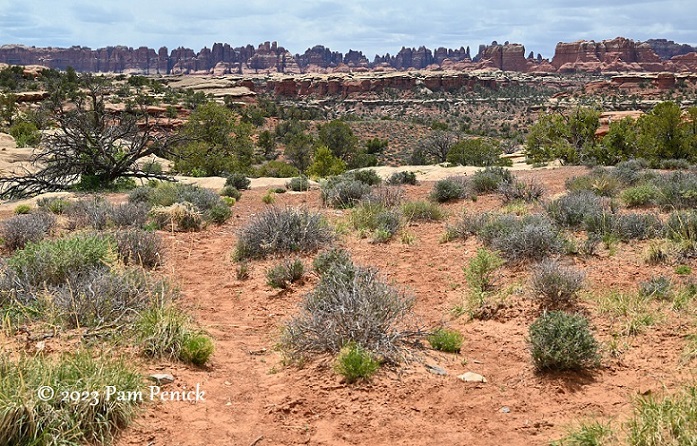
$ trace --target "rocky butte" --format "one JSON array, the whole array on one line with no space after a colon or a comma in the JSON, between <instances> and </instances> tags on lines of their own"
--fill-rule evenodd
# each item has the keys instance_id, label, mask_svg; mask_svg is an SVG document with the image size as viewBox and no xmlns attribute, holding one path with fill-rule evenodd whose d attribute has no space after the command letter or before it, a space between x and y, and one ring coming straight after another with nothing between
<instances>
[{"instance_id":1,"label":"rocky butte","mask_svg":"<svg viewBox=\"0 0 697 446\"><path fill-rule=\"evenodd\" d=\"M384 72L416 70L448 70L465 71L489 69L527 73L612 72L697 72L697 53L695 48L662 39L639 42L619 37L611 40L558 43L551 61L531 52L527 55L524 45L513 43L481 45L476 56L471 57L469 46L456 49L438 48L434 51L426 47L412 48L403 47L397 54L376 55L372 62L360 51L349 50L345 55L320 45L308 49L302 54L293 54L275 42L266 42L256 46L233 47L228 44L216 43L210 48L204 48L199 51L181 47L169 51L165 46L156 50L146 47L134 48L122 46L107 47L94 50L87 47L75 46L68 48L41 48L18 45L5 45L0 47L0 63L15 65L36 65L65 70L69 65L81 72L102 72L144 74L250 74L283 73L289 74L312 73Z\"/></svg>"}]
</instances>

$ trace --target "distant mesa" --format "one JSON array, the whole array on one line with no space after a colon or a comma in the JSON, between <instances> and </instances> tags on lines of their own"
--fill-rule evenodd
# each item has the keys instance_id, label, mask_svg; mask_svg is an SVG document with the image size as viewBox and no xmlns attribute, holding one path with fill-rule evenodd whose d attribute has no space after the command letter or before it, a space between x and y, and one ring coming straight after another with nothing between
<instances>
[{"instance_id":1,"label":"distant mesa","mask_svg":"<svg viewBox=\"0 0 697 446\"><path fill-rule=\"evenodd\" d=\"M267 42L254 46L233 47L228 44L216 43L210 49L206 47L197 52L191 49L180 47L170 51L165 47L156 50L145 47L134 48L123 46L106 47L95 50L77 45L69 48L39 48L20 45L5 45L0 47L0 63L15 65L37 65L63 70L70 66L81 72L102 72L140 74L250 74L283 73L291 74L312 73L383 72L419 70L443 70L466 71L488 69L527 73L614 72L697 72L697 48L664 39L652 39L645 42L638 42L622 37L609 40L558 43L553 57L550 61L531 51L527 55L524 45L512 43L481 45L477 54L471 58L470 48L439 48L432 50L423 46L416 48L403 48L396 54L376 55L371 62L361 51L349 50L345 55L320 45L309 48L302 54L293 54L275 42Z\"/></svg>"}]
</instances>

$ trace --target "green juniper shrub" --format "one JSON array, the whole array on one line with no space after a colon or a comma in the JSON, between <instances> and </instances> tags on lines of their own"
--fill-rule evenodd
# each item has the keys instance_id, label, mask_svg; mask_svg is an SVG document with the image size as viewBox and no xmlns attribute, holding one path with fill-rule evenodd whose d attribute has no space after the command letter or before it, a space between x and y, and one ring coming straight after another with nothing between
<instances>
[{"instance_id":1,"label":"green juniper shrub","mask_svg":"<svg viewBox=\"0 0 697 446\"><path fill-rule=\"evenodd\" d=\"M309 182L306 176L299 176L291 179L286 185L289 190L297 192L301 192L309 190Z\"/></svg>"},{"instance_id":2,"label":"green juniper shrub","mask_svg":"<svg viewBox=\"0 0 697 446\"><path fill-rule=\"evenodd\" d=\"M463 337L460 332L443 328L439 328L432 333L428 338L429 344L436 350L451 353L459 353L463 342Z\"/></svg>"},{"instance_id":3,"label":"green juniper shrub","mask_svg":"<svg viewBox=\"0 0 697 446\"><path fill-rule=\"evenodd\" d=\"M251 182L244 174L235 172L227 176L225 186L232 186L239 190L249 189Z\"/></svg>"},{"instance_id":4,"label":"green juniper shrub","mask_svg":"<svg viewBox=\"0 0 697 446\"><path fill-rule=\"evenodd\" d=\"M335 364L335 368L336 372L343 376L347 383L353 383L359 380L369 379L378 371L380 364L373 356L371 352L365 349L355 342L349 342L346 346L341 349L337 357Z\"/></svg>"},{"instance_id":5,"label":"green juniper shrub","mask_svg":"<svg viewBox=\"0 0 697 446\"><path fill-rule=\"evenodd\" d=\"M561 311L544 312L529 328L529 341L533 363L538 371L554 371L577 370L596 367L599 363L600 358L599 351L599 346L590 329L586 318L579 314L571 314Z\"/></svg>"},{"instance_id":6,"label":"green juniper shrub","mask_svg":"<svg viewBox=\"0 0 697 446\"><path fill-rule=\"evenodd\" d=\"M473 191L478 194L494 192L504 183L512 183L515 179L512 173L508 169L498 166L493 167L488 167L475 172L471 180L471 186Z\"/></svg>"},{"instance_id":7,"label":"green juniper shrub","mask_svg":"<svg viewBox=\"0 0 697 446\"><path fill-rule=\"evenodd\" d=\"M441 203L461 199L467 197L469 193L469 183L465 177L449 177L436 182L430 194L430 200Z\"/></svg>"},{"instance_id":8,"label":"green juniper shrub","mask_svg":"<svg viewBox=\"0 0 697 446\"><path fill-rule=\"evenodd\" d=\"M253 259L260 259L272 254L280 254L296 252L313 252L332 242L334 238L333 232L321 214L300 208L282 208L270 207L251 218L248 222L238 233L238 240L234 255L236 260Z\"/></svg>"},{"instance_id":9,"label":"green juniper shrub","mask_svg":"<svg viewBox=\"0 0 697 446\"><path fill-rule=\"evenodd\" d=\"M209 209L205 214L206 219L214 223L219 225L225 223L232 215L232 211L229 206L225 203L221 201L221 203Z\"/></svg>"},{"instance_id":10,"label":"green juniper shrub","mask_svg":"<svg viewBox=\"0 0 697 446\"><path fill-rule=\"evenodd\" d=\"M220 191L220 195L224 197L229 197L234 198L238 202L242 195L241 193L236 187L232 186L224 186L222 190Z\"/></svg>"}]
</instances>

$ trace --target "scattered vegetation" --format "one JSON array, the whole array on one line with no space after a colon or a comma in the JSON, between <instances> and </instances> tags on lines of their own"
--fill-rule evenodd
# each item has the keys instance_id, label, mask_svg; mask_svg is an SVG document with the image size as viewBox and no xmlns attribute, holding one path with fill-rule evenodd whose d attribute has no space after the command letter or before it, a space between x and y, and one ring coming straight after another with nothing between
<instances>
[{"instance_id":1,"label":"scattered vegetation","mask_svg":"<svg viewBox=\"0 0 697 446\"><path fill-rule=\"evenodd\" d=\"M461 333L457 331L450 330L443 328L441 328L434 331L427 339L432 348L441 351L451 353L459 353L463 342L463 337Z\"/></svg>"}]
</instances>

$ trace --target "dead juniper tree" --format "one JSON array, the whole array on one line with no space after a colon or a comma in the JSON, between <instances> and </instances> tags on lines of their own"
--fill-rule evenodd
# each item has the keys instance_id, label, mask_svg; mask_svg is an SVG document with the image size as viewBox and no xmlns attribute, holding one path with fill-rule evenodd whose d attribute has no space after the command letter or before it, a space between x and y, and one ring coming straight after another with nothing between
<instances>
[{"instance_id":1,"label":"dead juniper tree","mask_svg":"<svg viewBox=\"0 0 697 446\"><path fill-rule=\"evenodd\" d=\"M104 78L85 73L79 80L79 89L75 88L68 93L52 95L53 118L57 128L44 136L38 149L31 156L31 167L21 174L0 179L0 198L9 199L36 195L40 193L63 190L79 185L87 189L107 188L120 178L168 178L159 173L142 171L137 165L137 161L156 154L167 155L175 137L161 129L157 120L146 112L149 97L138 94L122 108L107 105L115 88Z\"/></svg>"}]
</instances>

